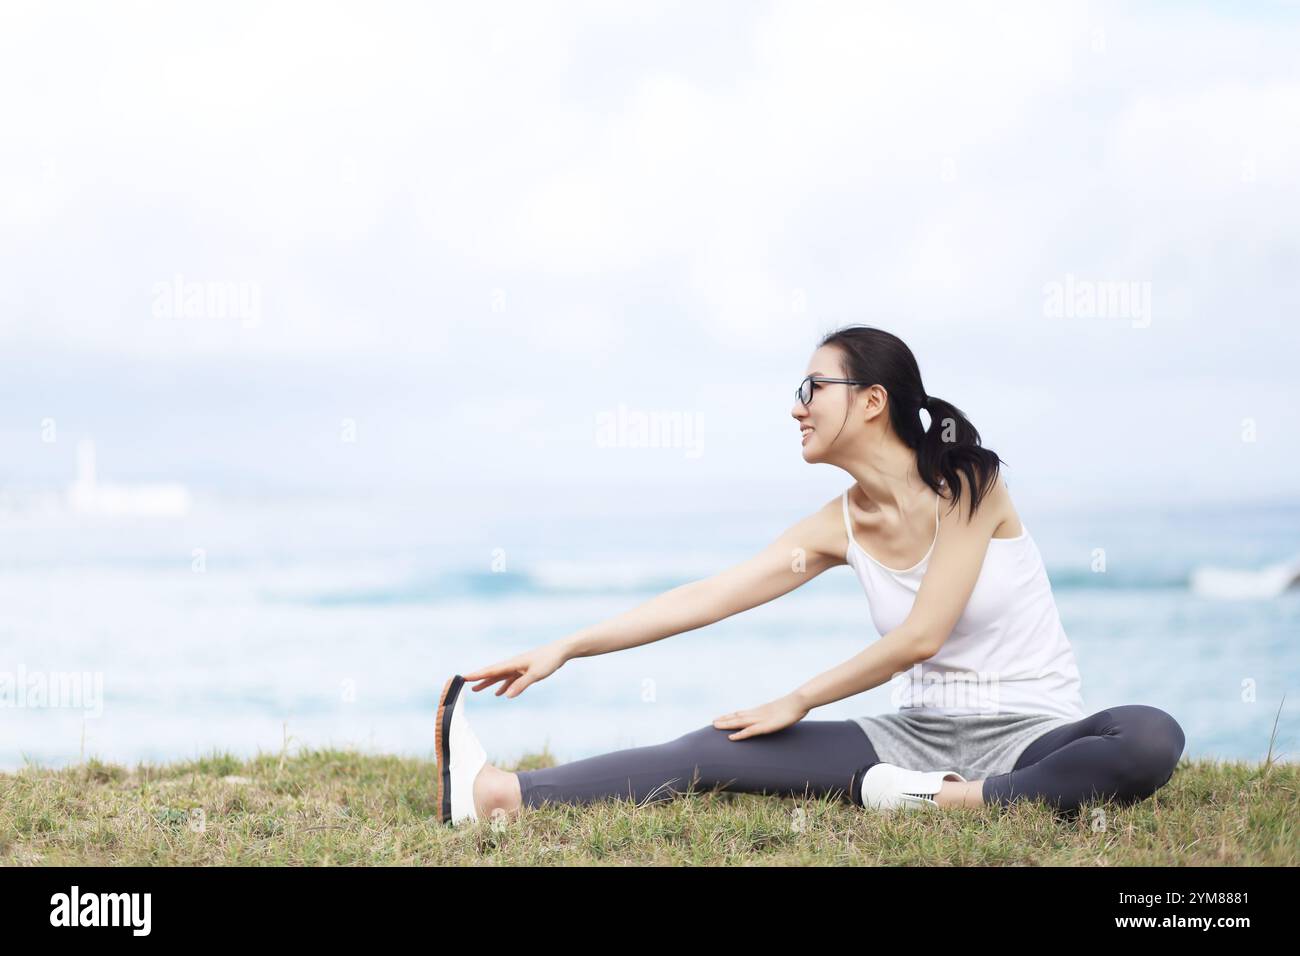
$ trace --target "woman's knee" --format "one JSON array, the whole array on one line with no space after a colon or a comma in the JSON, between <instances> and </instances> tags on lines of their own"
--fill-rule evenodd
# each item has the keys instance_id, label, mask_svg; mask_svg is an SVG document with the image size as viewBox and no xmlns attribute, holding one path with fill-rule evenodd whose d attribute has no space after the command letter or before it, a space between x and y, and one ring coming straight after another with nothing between
<instances>
[{"instance_id":1,"label":"woman's knee","mask_svg":"<svg viewBox=\"0 0 1300 956\"><path fill-rule=\"evenodd\" d=\"M728 735L737 731L722 730L709 724L697 728L684 734L669 743L687 746L697 746L715 744L720 740L724 741L728 740Z\"/></svg>"},{"instance_id":2,"label":"woman's knee","mask_svg":"<svg viewBox=\"0 0 1300 956\"><path fill-rule=\"evenodd\" d=\"M710 725L705 725L682 735L659 746L672 754L693 763L708 762L725 753L723 747L730 742L728 735L731 731L721 730Z\"/></svg>"},{"instance_id":3,"label":"woman's knee","mask_svg":"<svg viewBox=\"0 0 1300 956\"><path fill-rule=\"evenodd\" d=\"M1162 709L1141 704L1109 708L1116 725L1115 737L1123 743L1123 772L1136 784L1153 791L1170 779L1185 747L1185 734L1176 719Z\"/></svg>"},{"instance_id":4,"label":"woman's knee","mask_svg":"<svg viewBox=\"0 0 1300 956\"><path fill-rule=\"evenodd\" d=\"M726 749L727 745L736 746L727 735L733 731L721 730L710 725L705 725L655 747L654 760L658 772L671 776L679 782L674 785L683 789L688 785L708 789L720 781L720 769L734 761L734 752Z\"/></svg>"}]
</instances>

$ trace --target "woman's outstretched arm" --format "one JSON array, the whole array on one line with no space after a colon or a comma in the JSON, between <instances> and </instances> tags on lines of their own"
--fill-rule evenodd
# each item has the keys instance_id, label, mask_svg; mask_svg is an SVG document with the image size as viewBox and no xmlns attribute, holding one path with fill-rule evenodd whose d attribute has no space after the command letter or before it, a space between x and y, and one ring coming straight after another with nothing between
<instances>
[{"instance_id":1,"label":"woman's outstretched arm","mask_svg":"<svg viewBox=\"0 0 1300 956\"><path fill-rule=\"evenodd\" d=\"M473 688L476 692L504 680L496 696L517 697L527 686L551 674L570 659L600 655L645 644L711 624L760 605L789 592L832 567L843 564L845 539L838 496L817 512L797 522L756 555L716 575L670 589L632 609L533 650L464 675L466 679L480 681Z\"/></svg>"}]
</instances>

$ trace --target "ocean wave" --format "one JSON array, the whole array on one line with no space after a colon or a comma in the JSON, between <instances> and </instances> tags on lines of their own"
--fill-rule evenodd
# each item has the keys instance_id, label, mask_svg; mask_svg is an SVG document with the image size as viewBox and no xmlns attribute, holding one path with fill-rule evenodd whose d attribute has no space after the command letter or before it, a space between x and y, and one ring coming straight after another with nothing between
<instances>
[{"instance_id":1,"label":"ocean wave","mask_svg":"<svg viewBox=\"0 0 1300 956\"><path fill-rule=\"evenodd\" d=\"M287 600L301 600L317 606L426 604L455 599L553 595L582 596L657 593L715 574L727 566L725 562L705 566L696 561L687 567L667 560L653 563L604 561L600 562L547 561L534 564L527 570L496 571L476 569L448 569L436 574L410 579L394 586L351 589L339 588Z\"/></svg>"},{"instance_id":2,"label":"ocean wave","mask_svg":"<svg viewBox=\"0 0 1300 956\"><path fill-rule=\"evenodd\" d=\"M1048 568L1048 577L1054 591L1121 590L1187 590L1189 586L1188 571L1184 569L1152 567L1127 570L1112 570L1102 573L1075 566Z\"/></svg>"},{"instance_id":3,"label":"ocean wave","mask_svg":"<svg viewBox=\"0 0 1300 956\"><path fill-rule=\"evenodd\" d=\"M323 606L383 606L413 604L434 604L452 600L485 599L518 596L580 596L653 595L716 574L732 565L728 562L692 562L689 567L667 560L648 562L540 562L523 569L498 572L478 569L455 568L405 579L391 585L373 582L365 587L336 586L325 590L265 593L265 599ZM1227 579L1199 569L1158 567L1098 573L1076 566L1049 568L1049 579L1055 592L1114 590L1183 591L1205 596L1223 596ZM1281 590L1247 583L1238 587L1246 596L1261 596Z\"/></svg>"},{"instance_id":4,"label":"ocean wave","mask_svg":"<svg viewBox=\"0 0 1300 956\"><path fill-rule=\"evenodd\" d=\"M1255 569L1239 569L1212 567L1195 568L1190 576L1191 589L1197 596L1211 598L1232 600L1274 598L1300 585L1300 558Z\"/></svg>"}]
</instances>

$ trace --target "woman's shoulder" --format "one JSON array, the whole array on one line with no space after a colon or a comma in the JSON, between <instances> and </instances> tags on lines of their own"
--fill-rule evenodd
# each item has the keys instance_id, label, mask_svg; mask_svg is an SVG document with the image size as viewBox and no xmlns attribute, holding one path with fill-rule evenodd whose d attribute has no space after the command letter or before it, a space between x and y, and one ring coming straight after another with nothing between
<instances>
[{"instance_id":1,"label":"woman's shoulder","mask_svg":"<svg viewBox=\"0 0 1300 956\"><path fill-rule=\"evenodd\" d=\"M847 564L846 555L848 548L848 524L846 520L846 491L837 494L814 511L809 513L795 526L801 529L801 538L805 548L833 564Z\"/></svg>"},{"instance_id":2,"label":"woman's shoulder","mask_svg":"<svg viewBox=\"0 0 1300 956\"><path fill-rule=\"evenodd\" d=\"M978 505L978 513L997 516L996 528L1009 519L1014 525L1019 523L1006 481L1000 471L985 484ZM957 479L960 490L960 500L957 507L963 520L968 520L973 513L975 496L971 493L974 486L965 472L958 472ZM948 503L947 509L942 509L946 514L953 511L953 489L940 478L941 486L939 493L941 499Z\"/></svg>"}]
</instances>

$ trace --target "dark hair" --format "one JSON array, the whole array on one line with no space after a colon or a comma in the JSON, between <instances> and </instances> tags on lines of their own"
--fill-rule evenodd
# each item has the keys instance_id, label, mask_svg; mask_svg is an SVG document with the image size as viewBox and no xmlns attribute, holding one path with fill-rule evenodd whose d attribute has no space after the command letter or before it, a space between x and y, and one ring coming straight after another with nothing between
<instances>
[{"instance_id":1,"label":"dark hair","mask_svg":"<svg viewBox=\"0 0 1300 956\"><path fill-rule=\"evenodd\" d=\"M818 347L835 346L845 354L845 377L882 386L888 394L888 406L892 428L904 443L916 453L918 471L925 482L939 494L941 477L953 494L953 507L960 503L961 489L958 473L964 474L973 492L972 516L999 474L999 463L1005 464L995 452L982 446L977 429L956 406L925 393L915 356L899 337L880 329L864 326L848 326L825 335ZM924 429L920 417L922 407L930 413L930 426Z\"/></svg>"}]
</instances>

